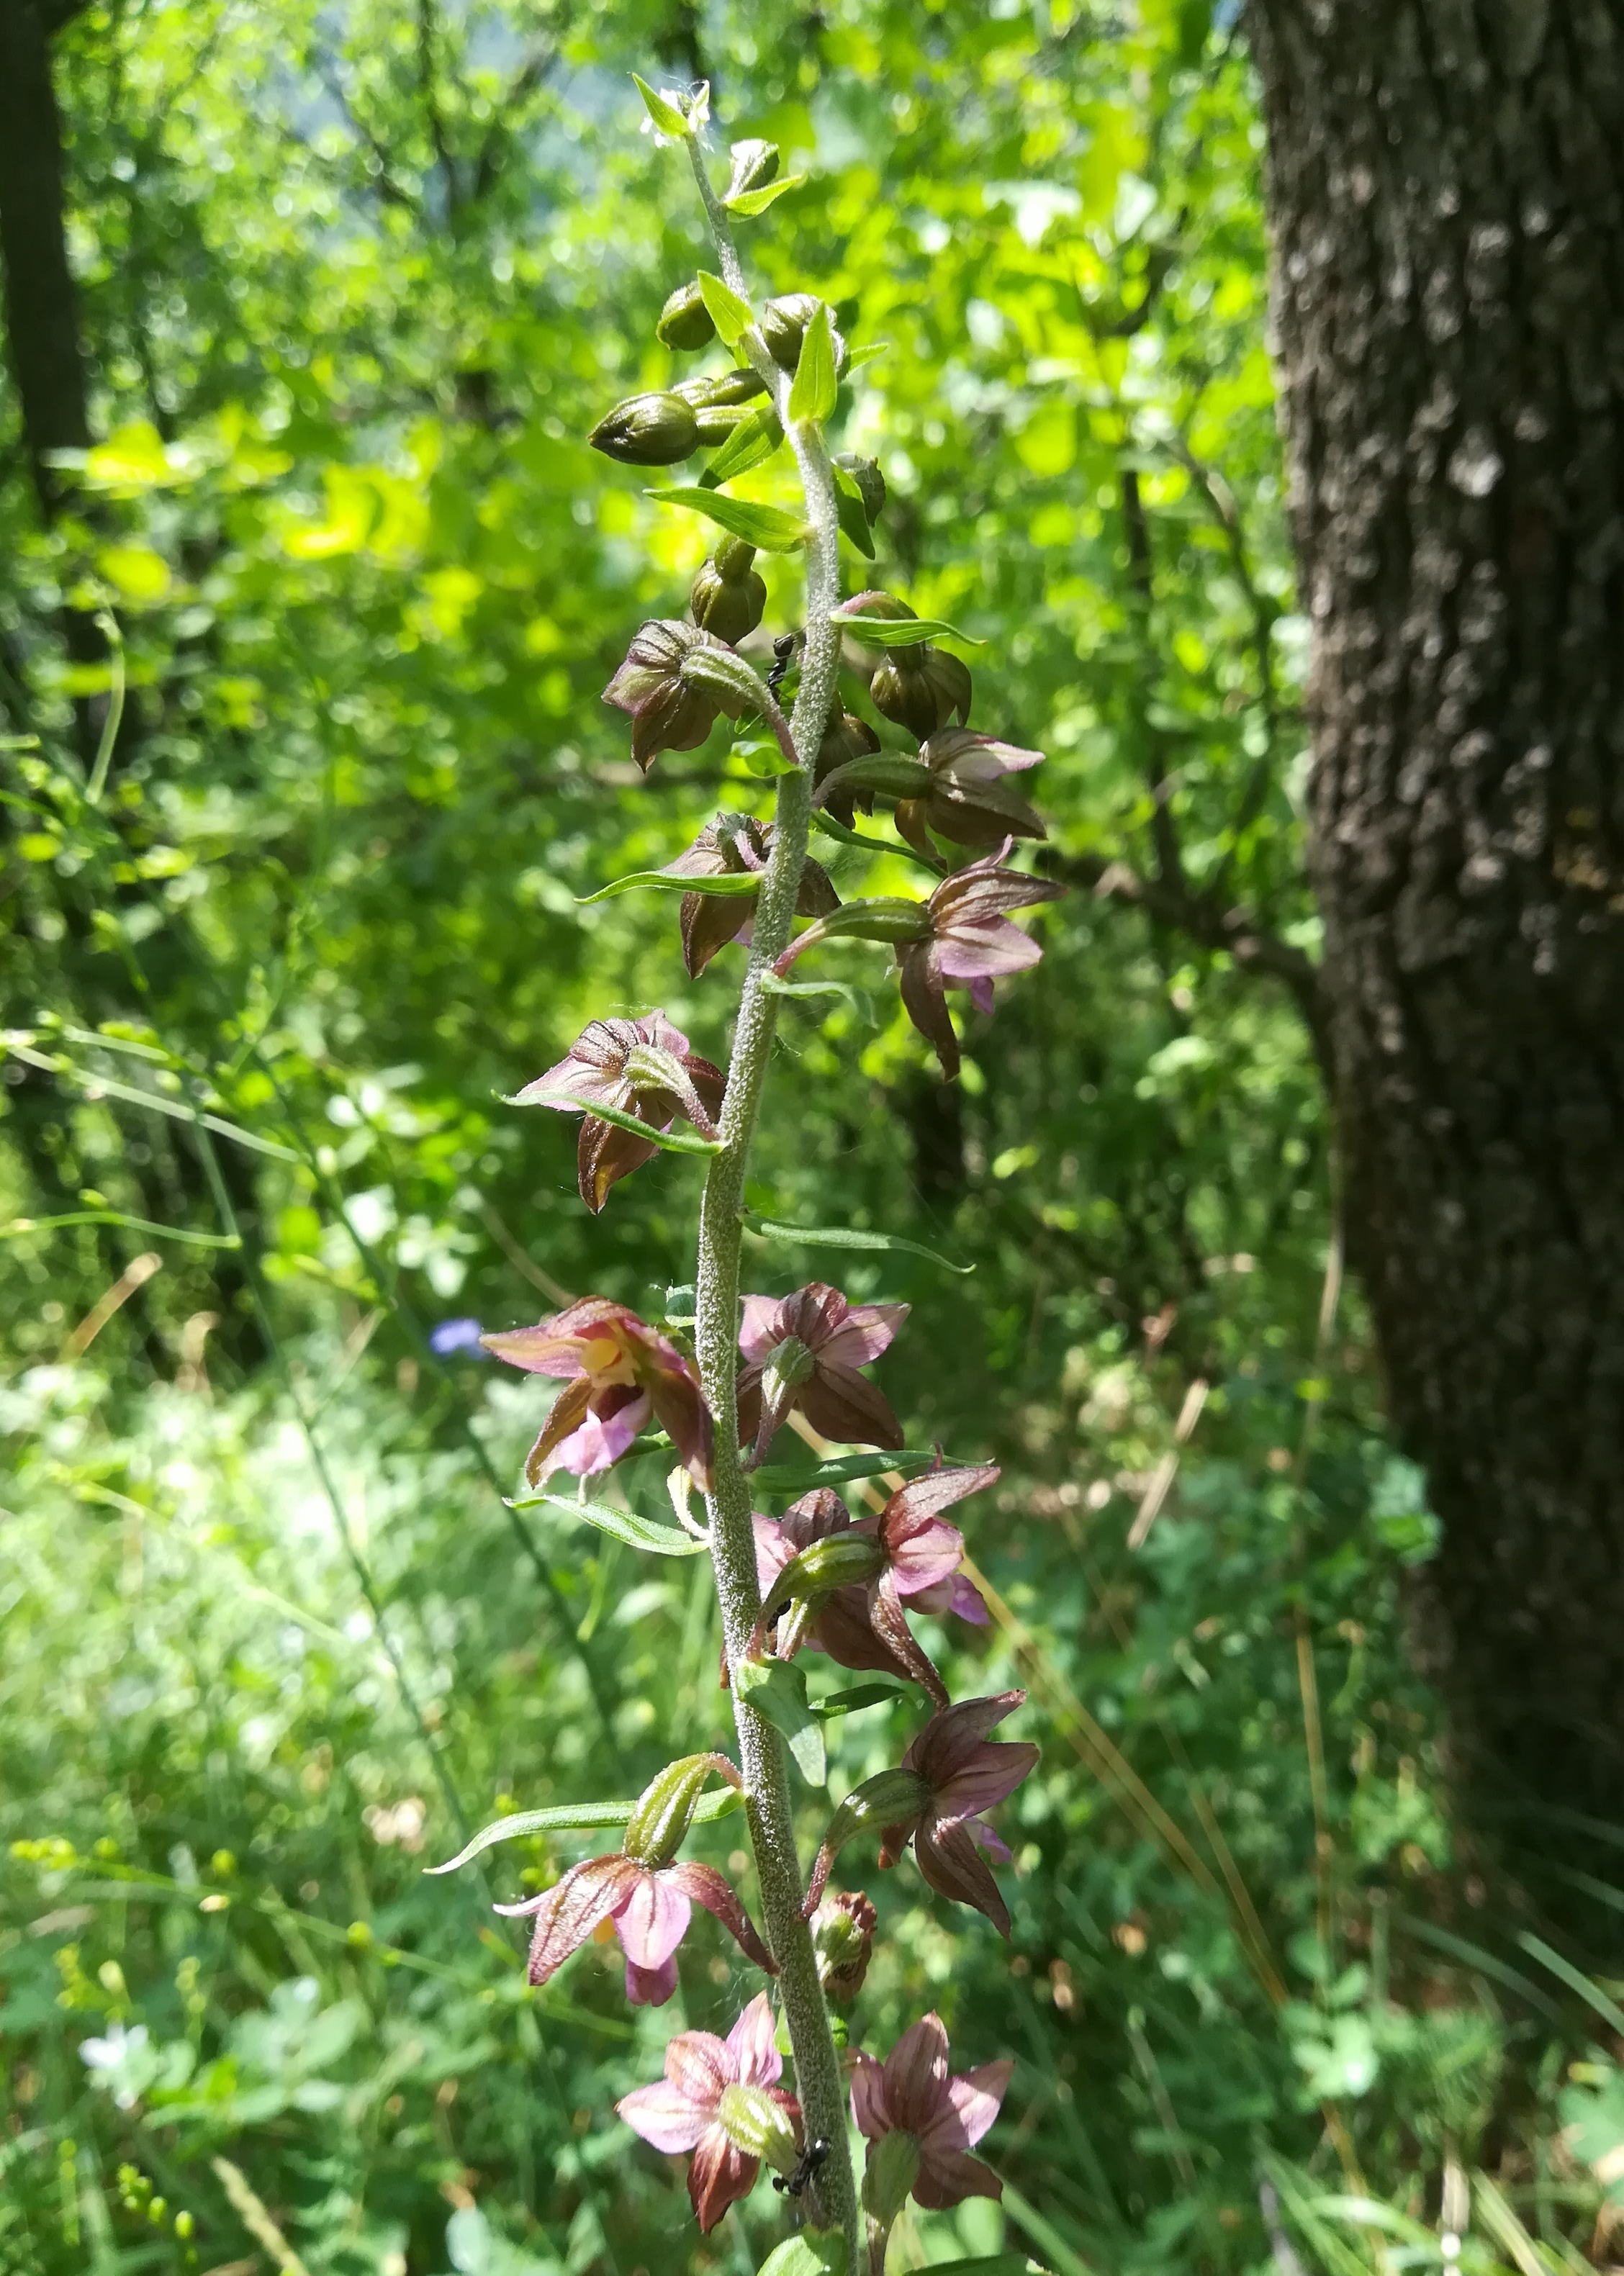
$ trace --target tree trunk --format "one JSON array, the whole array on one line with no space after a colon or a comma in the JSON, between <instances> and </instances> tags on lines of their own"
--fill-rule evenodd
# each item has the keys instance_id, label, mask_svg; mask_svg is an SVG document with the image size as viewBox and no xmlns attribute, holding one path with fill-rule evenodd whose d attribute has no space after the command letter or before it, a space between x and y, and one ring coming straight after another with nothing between
<instances>
[{"instance_id":1,"label":"tree trunk","mask_svg":"<svg viewBox=\"0 0 1624 2276\"><path fill-rule=\"evenodd\" d=\"M1324 966L1352 1253L1370 1293L1400 1437L1428 1468L1445 1544L1429 1574L1428 1624L1461 1751L1481 1796L1624 1821L1624 0L1251 0L1251 30L1266 103L1277 338L1304 604L1314 626L1311 865L1325 925Z\"/></svg>"},{"instance_id":2,"label":"tree trunk","mask_svg":"<svg viewBox=\"0 0 1624 2276\"><path fill-rule=\"evenodd\" d=\"M51 72L50 36L55 22L42 0L0 0L0 260L4 262L5 327L11 372L21 410L24 436L42 512L51 520L61 495L49 453L88 447L89 435L76 291L67 256L60 123Z\"/></svg>"}]
</instances>

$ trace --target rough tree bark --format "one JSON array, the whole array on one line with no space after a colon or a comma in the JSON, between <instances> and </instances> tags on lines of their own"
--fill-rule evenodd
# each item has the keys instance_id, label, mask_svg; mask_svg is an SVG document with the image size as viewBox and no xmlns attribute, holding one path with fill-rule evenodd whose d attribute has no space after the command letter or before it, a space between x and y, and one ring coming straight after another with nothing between
<instances>
[{"instance_id":1,"label":"rough tree bark","mask_svg":"<svg viewBox=\"0 0 1624 2276\"><path fill-rule=\"evenodd\" d=\"M57 450L87 448L90 440L76 291L67 254L61 130L51 69L50 36L74 9L39 0L0 0L0 260L4 266L5 332L28 457L42 513L51 520L62 493L48 456Z\"/></svg>"},{"instance_id":2,"label":"rough tree bark","mask_svg":"<svg viewBox=\"0 0 1624 2276\"><path fill-rule=\"evenodd\" d=\"M1521 1798L1624 1822L1624 0L1249 0L1266 109L1278 348L1304 603L1314 624L1312 869L1326 928L1324 974L1352 1247L1373 1305L1398 1431L1428 1468L1446 1539L1428 1580L1439 1667L1468 1762Z\"/></svg>"}]
</instances>

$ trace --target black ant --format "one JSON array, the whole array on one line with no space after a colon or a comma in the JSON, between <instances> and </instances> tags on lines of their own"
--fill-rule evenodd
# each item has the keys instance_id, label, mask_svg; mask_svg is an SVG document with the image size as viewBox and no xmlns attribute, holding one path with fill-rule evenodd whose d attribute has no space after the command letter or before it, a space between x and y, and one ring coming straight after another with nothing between
<instances>
[{"instance_id":1,"label":"black ant","mask_svg":"<svg viewBox=\"0 0 1624 2276\"><path fill-rule=\"evenodd\" d=\"M776 637L773 643L776 661L768 675L767 685L770 691L776 696L790 667L792 660L801 636L793 633Z\"/></svg>"},{"instance_id":2,"label":"black ant","mask_svg":"<svg viewBox=\"0 0 1624 2276\"><path fill-rule=\"evenodd\" d=\"M827 2139L818 2136L808 2143L793 2174L787 2177L774 2175L774 2189L799 2199L831 2155L831 2144Z\"/></svg>"}]
</instances>

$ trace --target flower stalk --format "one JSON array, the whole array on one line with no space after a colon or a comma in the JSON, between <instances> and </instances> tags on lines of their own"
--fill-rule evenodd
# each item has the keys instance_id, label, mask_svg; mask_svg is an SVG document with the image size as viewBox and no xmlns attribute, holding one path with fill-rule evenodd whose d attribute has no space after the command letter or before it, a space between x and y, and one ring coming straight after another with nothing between
<instances>
[{"instance_id":1,"label":"flower stalk","mask_svg":"<svg viewBox=\"0 0 1624 2276\"><path fill-rule=\"evenodd\" d=\"M710 1161L702 1203L697 1263L694 1343L703 1392L717 1428L709 1506L714 1563L730 1673L747 1653L760 1605L750 1491L740 1454L737 1420L738 1331L744 1180L772 1044L777 1004L767 983L789 937L808 846L814 766L836 693L840 634L832 616L839 601L839 509L833 468L819 428L788 417L792 381L754 330L742 342L783 422L801 482L807 523L805 647L787 739L794 770L778 778L772 850L759 899L718 1128L727 1149ZM861 2244L856 2193L846 2144L846 2092L804 1901L783 1739L734 1684L732 1694L767 1938L775 1959L807 2132L831 2148L810 2188L815 2216L846 2233L850 2267L857 2268ZM730 221L710 184L697 137L687 145L725 284L743 300L747 295Z\"/></svg>"}]
</instances>

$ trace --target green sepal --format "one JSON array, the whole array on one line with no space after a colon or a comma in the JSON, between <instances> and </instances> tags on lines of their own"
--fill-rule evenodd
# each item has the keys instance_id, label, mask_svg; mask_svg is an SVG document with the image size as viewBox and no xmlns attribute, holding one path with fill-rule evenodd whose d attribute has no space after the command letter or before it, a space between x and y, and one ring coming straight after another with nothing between
<instances>
[{"instance_id":1,"label":"green sepal","mask_svg":"<svg viewBox=\"0 0 1624 2276\"><path fill-rule=\"evenodd\" d=\"M656 1870L673 1860L693 1822L705 1785L711 1774L722 1775L723 1756L705 1752L670 1764L653 1779L638 1802L629 1819L623 1845L624 1853L634 1861Z\"/></svg>"},{"instance_id":2,"label":"green sepal","mask_svg":"<svg viewBox=\"0 0 1624 2276\"><path fill-rule=\"evenodd\" d=\"M585 897L577 897L577 906L588 906L631 891L645 889L722 897L742 896L758 891L763 878L761 872L723 873L708 876L684 876L667 870L653 870L629 874Z\"/></svg>"},{"instance_id":3,"label":"green sepal","mask_svg":"<svg viewBox=\"0 0 1624 2276\"><path fill-rule=\"evenodd\" d=\"M754 314L747 302L721 279L702 269L697 279L706 307L725 345L732 348L755 322Z\"/></svg>"},{"instance_id":4,"label":"green sepal","mask_svg":"<svg viewBox=\"0 0 1624 2276\"><path fill-rule=\"evenodd\" d=\"M772 1659L755 1660L741 1659L733 1672L735 1694L760 1712L785 1739L798 1771L808 1785L820 1788L826 1782L826 1761L822 1727L807 1703L805 1675L790 1663Z\"/></svg>"},{"instance_id":5,"label":"green sepal","mask_svg":"<svg viewBox=\"0 0 1624 2276\"><path fill-rule=\"evenodd\" d=\"M652 500L694 512L764 551L785 553L797 550L805 542L806 528L802 522L785 511L697 486L649 490L643 494Z\"/></svg>"},{"instance_id":6,"label":"green sepal","mask_svg":"<svg viewBox=\"0 0 1624 2276\"><path fill-rule=\"evenodd\" d=\"M808 178L803 173L785 177L760 187L738 193L724 200L725 210L735 216L754 217L764 211L781 195L803 185Z\"/></svg>"},{"instance_id":7,"label":"green sepal","mask_svg":"<svg viewBox=\"0 0 1624 2276\"><path fill-rule=\"evenodd\" d=\"M512 1500L507 1505L517 1513L544 1506L583 1521L627 1545L655 1554L682 1558L707 1552L708 1542L683 1530L603 1503L543 1492Z\"/></svg>"},{"instance_id":8,"label":"green sepal","mask_svg":"<svg viewBox=\"0 0 1624 2276\"><path fill-rule=\"evenodd\" d=\"M827 304L821 301L805 329L789 397L788 417L793 423L821 422L830 418L836 406L838 386L832 332Z\"/></svg>"},{"instance_id":9,"label":"green sepal","mask_svg":"<svg viewBox=\"0 0 1624 2276\"><path fill-rule=\"evenodd\" d=\"M765 406L756 406L747 413L710 461L699 486L709 489L743 474L772 456L784 442L784 431L776 410Z\"/></svg>"},{"instance_id":10,"label":"green sepal","mask_svg":"<svg viewBox=\"0 0 1624 2276\"><path fill-rule=\"evenodd\" d=\"M634 82L641 95L650 119L659 132L673 138L686 140L691 139L693 131L687 118L652 88L637 73L633 73Z\"/></svg>"},{"instance_id":11,"label":"green sepal","mask_svg":"<svg viewBox=\"0 0 1624 2276\"><path fill-rule=\"evenodd\" d=\"M634 1800L590 1803L567 1804L513 1814L487 1824L454 1857L439 1865L423 1869L430 1876L454 1871L495 1845L509 1840L557 1832L619 1829L628 1824L638 1803ZM743 1806L743 1795L730 1787L717 1794L702 1796L694 1809L693 1823L708 1824L730 1817Z\"/></svg>"}]
</instances>

